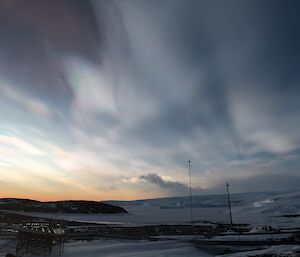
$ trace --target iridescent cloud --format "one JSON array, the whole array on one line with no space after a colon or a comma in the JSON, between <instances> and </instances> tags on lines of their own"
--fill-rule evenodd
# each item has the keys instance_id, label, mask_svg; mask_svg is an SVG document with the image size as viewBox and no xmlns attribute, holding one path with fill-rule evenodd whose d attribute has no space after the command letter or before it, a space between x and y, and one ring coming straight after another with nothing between
<instances>
[{"instance_id":1,"label":"iridescent cloud","mask_svg":"<svg viewBox=\"0 0 300 257\"><path fill-rule=\"evenodd\" d=\"M229 1L222 3L215 1L96 1L67 0L57 1L15 0L0 4L0 154L0 196L45 199L128 199L187 194L187 160L192 160L193 184L195 193L210 193L223 191L224 181L231 180L236 191L259 190L290 189L299 185L300 113L298 64L300 55L299 22L298 15L300 8L298 1L273 1L272 6L260 1Z\"/></svg>"}]
</instances>

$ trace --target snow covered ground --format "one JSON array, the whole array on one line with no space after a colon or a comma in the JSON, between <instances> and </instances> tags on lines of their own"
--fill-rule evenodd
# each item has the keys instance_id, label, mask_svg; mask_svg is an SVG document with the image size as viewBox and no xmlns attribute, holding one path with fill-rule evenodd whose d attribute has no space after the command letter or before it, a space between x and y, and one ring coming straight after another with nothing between
<instances>
[{"instance_id":1,"label":"snow covered ground","mask_svg":"<svg viewBox=\"0 0 300 257\"><path fill-rule=\"evenodd\" d=\"M109 202L124 207L130 214L74 214L58 213L54 214L50 213L24 213L28 215L58 219L85 221L100 223L107 223L128 226L133 226L145 224L161 224L188 223L190 220L189 199L186 197L169 198L137 201L111 201ZM235 223L250 223L253 227L257 226L268 225L281 228L288 227L300 227L300 190L291 192L272 192L241 194L232 194L233 219ZM123 257L121 256L140 257L153 256L157 257L172 256L215 256L215 254L204 251L191 244L179 239L174 238L174 240L160 241L136 241L114 240L80 241L67 242L63 256L86 256L91 257L98 256ZM225 195L212 196L195 196L193 203L193 219L199 223L206 222L216 222L229 223L229 218L226 197ZM254 256L259 254L282 253L287 253L291 251L300 251L299 246L291 245L286 245L282 246L274 246L264 249L224 255L221 256L231 257ZM52 256L56 256L54 251Z\"/></svg>"},{"instance_id":2,"label":"snow covered ground","mask_svg":"<svg viewBox=\"0 0 300 257\"><path fill-rule=\"evenodd\" d=\"M300 245L283 245L267 247L262 247L262 249L251 250L234 253L217 255L212 251L205 251L192 244L175 241L137 241L115 240L96 240L94 241L75 241L66 243L62 257L80 257L84 256L91 257L162 257L195 257L193 256L202 257L210 257L214 256L225 257L237 257L256 256L262 254L286 254L285 256L295 257L300 255ZM58 248L54 248L52 252L49 256L58 256ZM29 254L25 254L24 257L32 257L33 255Z\"/></svg>"},{"instance_id":3,"label":"snow covered ground","mask_svg":"<svg viewBox=\"0 0 300 257\"><path fill-rule=\"evenodd\" d=\"M209 257L214 256L204 252L196 248L192 245L187 243L182 243L174 241L161 241L157 242L147 241L136 241L114 240L97 240L95 241L77 241L71 242L66 244L63 255L61 256L68 257L81 257L85 256L90 257L157 257L175 257L179 256L186 257L186 256ZM58 252L54 250L50 256L57 256ZM27 254L23 257L28 257L32 255Z\"/></svg>"},{"instance_id":4,"label":"snow covered ground","mask_svg":"<svg viewBox=\"0 0 300 257\"><path fill-rule=\"evenodd\" d=\"M16 213L38 217L45 217L49 218L79 221L91 222L100 224L103 223L119 225L132 225L155 224L163 224L186 223L190 221L190 211L188 208L172 209L161 209L157 206L124 206L129 213L130 214L83 214L61 213L50 214L50 213L21 212ZM226 222L227 217L223 213L227 211L223 208L195 208L193 211L195 219L199 220L200 219L215 221ZM15 212L14 210L9 212Z\"/></svg>"},{"instance_id":5,"label":"snow covered ground","mask_svg":"<svg viewBox=\"0 0 300 257\"><path fill-rule=\"evenodd\" d=\"M187 197L177 197L173 198L168 198L137 201L112 201L111 203L119 205L125 208L130 214L93 214L39 213L25 213L28 215L58 219L85 221L99 223L107 223L119 225L165 224L184 223L190 222L190 211L188 207L189 201ZM232 209L234 222L239 223L247 223L255 226L270 225L276 227L300 227L300 210L300 191L295 191L291 192L281 192L237 194L232 194ZM212 195L210 196L195 196L193 199L193 220L199 223L206 222L212 222L229 223L229 218L227 205L226 195Z\"/></svg>"},{"instance_id":6,"label":"snow covered ground","mask_svg":"<svg viewBox=\"0 0 300 257\"><path fill-rule=\"evenodd\" d=\"M2 257L6 256L7 253L15 253L16 244L16 240L8 239L0 239L0 256Z\"/></svg>"},{"instance_id":7,"label":"snow covered ground","mask_svg":"<svg viewBox=\"0 0 300 257\"><path fill-rule=\"evenodd\" d=\"M300 246L298 245L280 245L276 246L272 246L264 249L258 250L247 251L235 253L227 254L222 255L222 257L244 257L253 256L264 255L265 253L266 257L269 253L269 257L272 254L282 255L292 257L299 257L300 255Z\"/></svg>"}]
</instances>

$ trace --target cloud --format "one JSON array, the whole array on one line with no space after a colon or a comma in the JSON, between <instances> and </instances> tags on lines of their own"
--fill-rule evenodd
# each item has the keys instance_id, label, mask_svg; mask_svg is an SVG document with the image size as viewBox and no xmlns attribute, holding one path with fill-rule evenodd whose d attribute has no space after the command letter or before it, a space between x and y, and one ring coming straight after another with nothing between
<instances>
[{"instance_id":1,"label":"cloud","mask_svg":"<svg viewBox=\"0 0 300 257\"><path fill-rule=\"evenodd\" d=\"M14 105L20 105L22 109L23 108L24 108L28 111L38 114L42 116L48 116L52 113L51 112L48 106L43 102L37 99L32 97L25 93L17 89L16 89L12 86L2 82L1 87L2 97L5 97L9 99L9 101L13 102Z\"/></svg>"},{"instance_id":2,"label":"cloud","mask_svg":"<svg viewBox=\"0 0 300 257\"><path fill-rule=\"evenodd\" d=\"M2 146L4 146L8 147L9 150L18 151L19 151L25 154L34 155L41 155L46 154L33 145L19 138L11 136L0 135L0 142Z\"/></svg>"},{"instance_id":3,"label":"cloud","mask_svg":"<svg viewBox=\"0 0 300 257\"><path fill-rule=\"evenodd\" d=\"M270 6L258 0L248 2L231 0L227 3L221 4L216 1L189 1L187 5L182 1L96 1L46 1L37 5L34 0L30 0L25 4L21 1L1 5L0 11L1 91L1 134L8 127L13 127L19 135L13 135L35 146L38 141L43 141L41 151L46 152L47 164L60 171L62 176L74 173L74 179L86 185L99 183L99 188L108 188L104 183L112 183L122 197L125 189L130 196L152 194L149 186L157 187L161 194L186 194L186 161L192 159L192 170L195 189L215 190L227 180L236 179L244 182L265 175L271 180L263 180L272 187L272 175L285 174L287 179L291 179L299 162L300 137L298 130L300 125L299 78L297 69L299 60L298 14L300 7L296 1L286 4L276 1ZM8 153L25 143L9 139L10 144ZM23 162L34 166L36 158ZM171 174L174 181L166 180Z\"/></svg>"},{"instance_id":4,"label":"cloud","mask_svg":"<svg viewBox=\"0 0 300 257\"><path fill-rule=\"evenodd\" d=\"M171 195L187 195L189 192L189 186L183 183L175 181L166 180L164 179L160 176L155 173L148 173L150 174L143 175L139 177L139 180L145 183L148 183L155 186ZM199 193L200 189L198 188L194 188L193 191Z\"/></svg>"},{"instance_id":5,"label":"cloud","mask_svg":"<svg viewBox=\"0 0 300 257\"><path fill-rule=\"evenodd\" d=\"M296 172L288 174L283 174L276 171L276 172L264 174L259 174L253 175L246 179L236 178L231 178L230 183L232 192L236 193L243 192L263 192L270 191L293 190L298 190L300 181L300 176ZM210 192L214 192L225 193L225 183L217 185Z\"/></svg>"}]
</instances>

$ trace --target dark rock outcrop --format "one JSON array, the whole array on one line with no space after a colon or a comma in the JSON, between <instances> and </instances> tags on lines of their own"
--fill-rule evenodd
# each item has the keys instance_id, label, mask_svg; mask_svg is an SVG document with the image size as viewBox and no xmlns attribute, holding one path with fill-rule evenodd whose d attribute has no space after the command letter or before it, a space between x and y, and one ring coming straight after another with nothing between
<instances>
[{"instance_id":1,"label":"dark rock outcrop","mask_svg":"<svg viewBox=\"0 0 300 257\"><path fill-rule=\"evenodd\" d=\"M55 213L59 212L66 213L110 213L127 213L127 211L121 207L101 202L93 201L75 201L71 200L67 201L43 202L27 199L19 199L8 198L0 200L0 210L9 210L31 212L44 212Z\"/></svg>"}]
</instances>

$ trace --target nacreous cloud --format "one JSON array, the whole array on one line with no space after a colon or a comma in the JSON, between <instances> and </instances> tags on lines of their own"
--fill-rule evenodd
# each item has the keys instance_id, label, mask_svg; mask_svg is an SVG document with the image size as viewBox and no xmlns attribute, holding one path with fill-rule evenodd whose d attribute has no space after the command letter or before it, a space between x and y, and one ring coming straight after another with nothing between
<instances>
[{"instance_id":1,"label":"nacreous cloud","mask_svg":"<svg viewBox=\"0 0 300 257\"><path fill-rule=\"evenodd\" d=\"M32 195L41 190L52 199L57 198L65 192L79 191L75 198L103 199L108 198L136 198L184 194L188 183L187 159L192 161L193 186L196 193L221 191L226 180L231 180L242 184L248 181L248 187L257 186L257 190L268 188L289 189L288 182L300 182L299 167L300 135L298 131L300 124L299 72L300 48L300 22L298 15L300 8L298 1L283 2L275 0L272 4L258 0L250 1L230 0L222 3L213 0L195 1L166 0L160 1L95 1L65 0L59 1L16 0L0 4L0 85L1 95L0 140L6 145L0 148L6 153L0 160L0 167L6 178L21 191L27 191L19 183L16 169L28 172L31 167L20 167L13 160L20 158L29 166L35 166L34 173L41 175L33 188ZM159 194L149 189L149 185L160 187ZM42 155L23 154L25 149ZM263 178L264 184L256 182ZM286 179L280 184L283 174Z\"/></svg>"}]
</instances>

